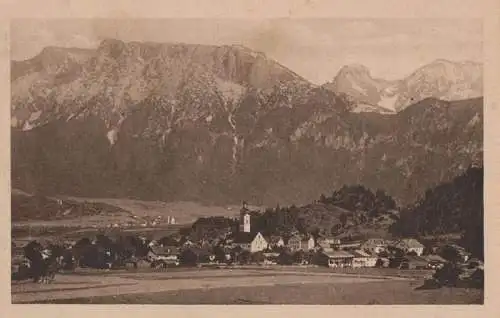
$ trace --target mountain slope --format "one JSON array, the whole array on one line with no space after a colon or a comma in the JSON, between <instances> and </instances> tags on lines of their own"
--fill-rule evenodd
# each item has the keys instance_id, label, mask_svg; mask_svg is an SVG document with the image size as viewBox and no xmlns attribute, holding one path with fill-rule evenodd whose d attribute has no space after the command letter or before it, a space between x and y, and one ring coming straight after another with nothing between
<instances>
[{"instance_id":1,"label":"mountain slope","mask_svg":"<svg viewBox=\"0 0 500 318\"><path fill-rule=\"evenodd\" d=\"M107 40L96 50L79 51L60 49L45 50L32 60L14 63L12 89L12 185L31 193L76 195L92 197L124 197L150 200L237 203L245 199L256 204L297 203L308 202L344 184L363 184L372 188L382 188L401 202L411 201L432 185L448 180L465 169L473 160L482 161L482 98L453 102L426 99L393 115L351 111L350 101L324 87L316 87L288 69L258 53L242 47L142 43ZM54 59L43 56L56 51Z\"/></svg>"}]
</instances>

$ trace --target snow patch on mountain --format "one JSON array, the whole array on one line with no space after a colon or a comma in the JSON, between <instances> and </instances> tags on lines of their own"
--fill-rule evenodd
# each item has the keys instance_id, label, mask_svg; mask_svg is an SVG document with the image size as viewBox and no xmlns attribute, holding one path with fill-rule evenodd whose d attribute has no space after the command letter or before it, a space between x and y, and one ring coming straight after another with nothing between
<instances>
[{"instance_id":1,"label":"snow patch on mountain","mask_svg":"<svg viewBox=\"0 0 500 318\"><path fill-rule=\"evenodd\" d=\"M395 94L392 96L388 96L382 95L381 98L380 103L379 101L378 105L393 112L397 111L396 110L395 108L397 100L398 100L398 96L399 95Z\"/></svg>"},{"instance_id":2,"label":"snow patch on mountain","mask_svg":"<svg viewBox=\"0 0 500 318\"><path fill-rule=\"evenodd\" d=\"M351 111L355 113L371 112L375 112L383 114L396 114L394 113L396 112L389 108L384 108L377 105L372 105L364 103L358 103L360 104L356 104L356 105Z\"/></svg>"}]
</instances>

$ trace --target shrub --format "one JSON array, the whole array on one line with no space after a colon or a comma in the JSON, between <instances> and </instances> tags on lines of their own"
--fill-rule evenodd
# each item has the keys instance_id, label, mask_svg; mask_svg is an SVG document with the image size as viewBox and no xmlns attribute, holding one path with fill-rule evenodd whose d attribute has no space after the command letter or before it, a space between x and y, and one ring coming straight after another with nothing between
<instances>
[{"instance_id":1,"label":"shrub","mask_svg":"<svg viewBox=\"0 0 500 318\"><path fill-rule=\"evenodd\" d=\"M443 267L437 270L433 276L434 280L435 278L441 286L456 286L459 280L459 276L462 272L459 267L454 264L450 263L446 263Z\"/></svg>"},{"instance_id":2,"label":"shrub","mask_svg":"<svg viewBox=\"0 0 500 318\"><path fill-rule=\"evenodd\" d=\"M285 251L284 251L280 253L278 257L278 264L283 265L292 265L293 263L293 258L291 254Z\"/></svg>"}]
</instances>

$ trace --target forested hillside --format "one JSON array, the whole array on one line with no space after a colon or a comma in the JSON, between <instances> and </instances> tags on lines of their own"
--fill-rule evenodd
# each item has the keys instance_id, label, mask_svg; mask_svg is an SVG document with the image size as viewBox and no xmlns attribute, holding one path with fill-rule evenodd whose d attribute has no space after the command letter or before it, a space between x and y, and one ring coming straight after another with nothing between
<instances>
[{"instance_id":1,"label":"forested hillside","mask_svg":"<svg viewBox=\"0 0 500 318\"><path fill-rule=\"evenodd\" d=\"M479 257L483 256L484 227L483 222L484 217L483 194L483 168L471 167L462 175L455 178L450 182L444 183L427 191L422 199L402 210L399 221L391 227L391 232L396 235L412 236L417 235L433 235L449 233L462 233L462 244Z\"/></svg>"},{"instance_id":2,"label":"forested hillside","mask_svg":"<svg viewBox=\"0 0 500 318\"><path fill-rule=\"evenodd\" d=\"M478 257L483 258L483 237L484 233L483 222L484 213L483 202L483 168L471 167L464 174L448 182L428 190L423 198L414 204L403 207L397 207L394 199L381 190L374 192L361 185L344 186L328 196L322 194L318 200L303 206L279 206L267 209L262 213L252 213L252 232L260 232L266 235L280 234L286 237L295 231L306 234L334 236L339 238L356 239L363 239L371 237L419 237L446 234L461 234L461 245ZM221 219L216 217L212 221L208 218L199 221L205 225L203 234L198 231L197 235L205 235L216 237L220 234L218 230L207 230L207 228L220 228L220 226L210 226L210 224L221 223ZM223 227L224 231L237 228L237 224L226 220Z\"/></svg>"}]
</instances>

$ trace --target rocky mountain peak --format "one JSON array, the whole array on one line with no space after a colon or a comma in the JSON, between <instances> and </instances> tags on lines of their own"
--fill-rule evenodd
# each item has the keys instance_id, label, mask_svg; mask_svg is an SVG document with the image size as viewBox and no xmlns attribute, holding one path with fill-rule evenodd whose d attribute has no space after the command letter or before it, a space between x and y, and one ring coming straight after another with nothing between
<instances>
[{"instance_id":1,"label":"rocky mountain peak","mask_svg":"<svg viewBox=\"0 0 500 318\"><path fill-rule=\"evenodd\" d=\"M352 75L356 74L357 75L363 75L370 76L370 72L369 68L364 65L360 64L350 64L343 66L339 71L337 76L342 75Z\"/></svg>"},{"instance_id":2,"label":"rocky mountain peak","mask_svg":"<svg viewBox=\"0 0 500 318\"><path fill-rule=\"evenodd\" d=\"M460 62L455 62L444 59L437 59L421 67L403 79L392 81L372 78L367 67L360 65L347 65L340 70L332 83L328 83L323 86L339 94L344 94L350 97L358 107L365 110L385 113L387 109L397 112L412 104L431 97L450 101L471 98L476 98L482 96L482 64L470 61Z\"/></svg>"}]
</instances>

